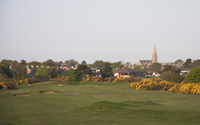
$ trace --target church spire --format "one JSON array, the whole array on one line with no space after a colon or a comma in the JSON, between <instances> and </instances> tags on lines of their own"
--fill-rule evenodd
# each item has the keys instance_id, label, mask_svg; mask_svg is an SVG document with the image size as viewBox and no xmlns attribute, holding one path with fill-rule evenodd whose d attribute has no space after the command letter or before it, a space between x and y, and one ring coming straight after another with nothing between
<instances>
[{"instance_id":1,"label":"church spire","mask_svg":"<svg viewBox=\"0 0 200 125\"><path fill-rule=\"evenodd\" d=\"M156 50L156 46L154 44L154 49L152 57L152 63L157 62L157 55Z\"/></svg>"}]
</instances>

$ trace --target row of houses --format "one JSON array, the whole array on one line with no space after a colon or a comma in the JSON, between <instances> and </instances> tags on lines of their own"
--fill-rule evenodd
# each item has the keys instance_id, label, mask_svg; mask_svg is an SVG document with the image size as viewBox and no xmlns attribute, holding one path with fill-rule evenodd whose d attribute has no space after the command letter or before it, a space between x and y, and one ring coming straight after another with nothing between
<instances>
[{"instance_id":1,"label":"row of houses","mask_svg":"<svg viewBox=\"0 0 200 125\"><path fill-rule=\"evenodd\" d=\"M35 65L27 66L29 65L26 66L27 70L27 72L30 72L28 71L34 68L44 67L48 69L49 68L54 68L58 69L59 68L64 70L77 69L78 65L77 63L75 66L66 65L52 66L43 66L45 65L38 66L40 65L33 66Z\"/></svg>"},{"instance_id":2,"label":"row of houses","mask_svg":"<svg viewBox=\"0 0 200 125\"><path fill-rule=\"evenodd\" d=\"M117 69L113 71L114 76L118 77L118 78L135 77L145 77L145 73L144 71L136 70L135 70L131 68L119 68L121 69ZM30 78L34 78L34 76L36 72L39 67L40 66L27 66L26 69L27 69L27 73L29 77ZM77 65L76 67L65 65L61 66L56 68L60 68L64 70L77 69ZM95 68L91 68L92 73L96 74L97 77L101 77L100 69ZM191 68L182 68L181 70L180 68L181 75L185 75L190 72ZM140 61L140 63L144 66L149 66L149 67L151 66L150 61ZM161 75L158 73L153 72L151 76L155 76L158 77ZM53 67L47 66L45 67L47 68L51 68ZM40 67L44 67L46 66L42 66ZM146 63L143 63L144 62Z\"/></svg>"},{"instance_id":3,"label":"row of houses","mask_svg":"<svg viewBox=\"0 0 200 125\"><path fill-rule=\"evenodd\" d=\"M36 65L35 67L34 65L28 66L27 64L26 68L27 72L29 78L34 78L35 76L35 74L38 68L41 67L48 68L46 69L52 68L56 68L58 70L59 69L68 70L75 69L73 70L77 69L77 66L79 65L73 66L68 65L56 66L46 66L42 65L40 66Z\"/></svg>"},{"instance_id":4,"label":"row of houses","mask_svg":"<svg viewBox=\"0 0 200 125\"><path fill-rule=\"evenodd\" d=\"M128 68L123 68L119 69L113 71L114 76L118 77L119 78L135 77L145 77L145 75L143 71L136 70Z\"/></svg>"}]
</instances>

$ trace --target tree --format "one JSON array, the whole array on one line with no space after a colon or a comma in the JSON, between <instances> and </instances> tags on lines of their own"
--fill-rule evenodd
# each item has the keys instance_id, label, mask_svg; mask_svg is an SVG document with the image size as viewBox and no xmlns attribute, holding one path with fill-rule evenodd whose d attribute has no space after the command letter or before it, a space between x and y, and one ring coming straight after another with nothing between
<instances>
[{"instance_id":1,"label":"tree","mask_svg":"<svg viewBox=\"0 0 200 125\"><path fill-rule=\"evenodd\" d=\"M5 59L1 61L0 66L0 78L2 79L13 78L13 76L14 72L12 71L11 70L9 67L12 65L12 67L13 69L13 66L18 65L20 64L15 60L14 61L10 60L5 60Z\"/></svg>"},{"instance_id":2,"label":"tree","mask_svg":"<svg viewBox=\"0 0 200 125\"><path fill-rule=\"evenodd\" d=\"M183 60L179 59L175 61L175 64L183 64L184 63Z\"/></svg>"},{"instance_id":3,"label":"tree","mask_svg":"<svg viewBox=\"0 0 200 125\"><path fill-rule=\"evenodd\" d=\"M41 64L41 63L36 61L32 61L26 64L29 66L32 66L30 65L36 66L40 66Z\"/></svg>"},{"instance_id":4,"label":"tree","mask_svg":"<svg viewBox=\"0 0 200 125\"><path fill-rule=\"evenodd\" d=\"M60 61L56 64L59 66L63 65L63 63L64 62Z\"/></svg>"},{"instance_id":5,"label":"tree","mask_svg":"<svg viewBox=\"0 0 200 125\"><path fill-rule=\"evenodd\" d=\"M51 77L52 78L64 76L66 75L66 73L63 69L59 68L51 67L46 69L48 70L48 71Z\"/></svg>"},{"instance_id":6,"label":"tree","mask_svg":"<svg viewBox=\"0 0 200 125\"><path fill-rule=\"evenodd\" d=\"M189 68L189 67L192 62L192 61L189 57L189 60L188 58L184 64L183 63L183 68Z\"/></svg>"},{"instance_id":7,"label":"tree","mask_svg":"<svg viewBox=\"0 0 200 125\"><path fill-rule=\"evenodd\" d=\"M13 77L16 79L25 79L23 78L27 77L26 61L25 60L21 60L20 64L15 65L14 64L12 69L13 75Z\"/></svg>"},{"instance_id":8,"label":"tree","mask_svg":"<svg viewBox=\"0 0 200 125\"><path fill-rule=\"evenodd\" d=\"M56 66L56 64L52 59L48 59L48 60L42 63L42 65L47 66Z\"/></svg>"},{"instance_id":9,"label":"tree","mask_svg":"<svg viewBox=\"0 0 200 125\"><path fill-rule=\"evenodd\" d=\"M111 64L112 70L115 70L117 68L123 68L121 61L117 62L115 62Z\"/></svg>"},{"instance_id":10,"label":"tree","mask_svg":"<svg viewBox=\"0 0 200 125\"><path fill-rule=\"evenodd\" d=\"M11 65L17 65L18 63L15 59L14 61L10 60L5 60L5 59L1 61L1 64L5 65L9 67Z\"/></svg>"},{"instance_id":11,"label":"tree","mask_svg":"<svg viewBox=\"0 0 200 125\"><path fill-rule=\"evenodd\" d=\"M36 72L35 75L36 78L39 79L50 79L51 77L50 72L46 69L48 68L40 67L39 67Z\"/></svg>"},{"instance_id":12,"label":"tree","mask_svg":"<svg viewBox=\"0 0 200 125\"><path fill-rule=\"evenodd\" d=\"M164 80L168 80L167 81L179 83L183 81L184 79L185 78L178 73L173 71L167 70L169 71L166 71L161 74L161 78Z\"/></svg>"},{"instance_id":13,"label":"tree","mask_svg":"<svg viewBox=\"0 0 200 125\"><path fill-rule=\"evenodd\" d=\"M74 62L70 62L70 64L68 65L75 67L76 64Z\"/></svg>"},{"instance_id":14,"label":"tree","mask_svg":"<svg viewBox=\"0 0 200 125\"><path fill-rule=\"evenodd\" d=\"M131 67L131 63L130 62L126 62L125 65L126 68L130 68Z\"/></svg>"},{"instance_id":15,"label":"tree","mask_svg":"<svg viewBox=\"0 0 200 125\"><path fill-rule=\"evenodd\" d=\"M76 63L77 64L79 63L73 59L69 59L71 60L67 60L63 63L66 65L73 66L75 67Z\"/></svg>"},{"instance_id":16,"label":"tree","mask_svg":"<svg viewBox=\"0 0 200 125\"><path fill-rule=\"evenodd\" d=\"M84 59L81 64L84 65L86 65L86 61Z\"/></svg>"},{"instance_id":17,"label":"tree","mask_svg":"<svg viewBox=\"0 0 200 125\"><path fill-rule=\"evenodd\" d=\"M76 71L72 70L69 70L68 75L69 80L70 82L74 82L77 81L77 75Z\"/></svg>"},{"instance_id":18,"label":"tree","mask_svg":"<svg viewBox=\"0 0 200 125\"><path fill-rule=\"evenodd\" d=\"M13 76L9 68L10 67L4 64L0 64L0 79L3 79L12 78Z\"/></svg>"},{"instance_id":19,"label":"tree","mask_svg":"<svg viewBox=\"0 0 200 125\"><path fill-rule=\"evenodd\" d=\"M194 62L189 65L189 67L193 68L196 67L200 66L200 60L195 60Z\"/></svg>"},{"instance_id":20,"label":"tree","mask_svg":"<svg viewBox=\"0 0 200 125\"><path fill-rule=\"evenodd\" d=\"M174 66L170 65L165 65L163 71L162 69L161 73L168 71L172 71L177 73L181 73L179 72L181 71Z\"/></svg>"},{"instance_id":21,"label":"tree","mask_svg":"<svg viewBox=\"0 0 200 125\"><path fill-rule=\"evenodd\" d=\"M186 76L184 80L184 82L189 83L200 83L200 66L193 68Z\"/></svg>"},{"instance_id":22,"label":"tree","mask_svg":"<svg viewBox=\"0 0 200 125\"><path fill-rule=\"evenodd\" d=\"M181 76L180 74L180 70L179 70L174 66L170 65L166 65L162 71L161 72L161 77L164 81L165 80L178 83L182 82L184 80L184 76Z\"/></svg>"},{"instance_id":23,"label":"tree","mask_svg":"<svg viewBox=\"0 0 200 125\"><path fill-rule=\"evenodd\" d=\"M22 59L20 63L20 64L25 65L26 65L26 61Z\"/></svg>"},{"instance_id":24,"label":"tree","mask_svg":"<svg viewBox=\"0 0 200 125\"><path fill-rule=\"evenodd\" d=\"M93 63L94 67L98 69L102 69L103 67L104 62L102 60L98 60Z\"/></svg>"},{"instance_id":25,"label":"tree","mask_svg":"<svg viewBox=\"0 0 200 125\"><path fill-rule=\"evenodd\" d=\"M77 73L77 80L80 81L83 77L85 79L87 74L91 74L91 71L88 67L84 61L81 65L78 65L78 67L76 71Z\"/></svg>"},{"instance_id":26,"label":"tree","mask_svg":"<svg viewBox=\"0 0 200 125\"><path fill-rule=\"evenodd\" d=\"M101 75L103 78L113 76L112 67L111 68L111 63L107 62L106 61L103 65L103 68L101 70Z\"/></svg>"},{"instance_id":27,"label":"tree","mask_svg":"<svg viewBox=\"0 0 200 125\"><path fill-rule=\"evenodd\" d=\"M54 78L58 76L59 74L57 73L59 73L57 69L55 68L49 68L47 69L52 79L53 78Z\"/></svg>"},{"instance_id":28,"label":"tree","mask_svg":"<svg viewBox=\"0 0 200 125\"><path fill-rule=\"evenodd\" d=\"M141 67L143 66L134 66L134 69L137 70L143 71L145 70Z\"/></svg>"},{"instance_id":29,"label":"tree","mask_svg":"<svg viewBox=\"0 0 200 125\"><path fill-rule=\"evenodd\" d=\"M156 72L156 73L160 72L161 68L161 64L157 62L154 62L152 65L152 71Z\"/></svg>"}]
</instances>

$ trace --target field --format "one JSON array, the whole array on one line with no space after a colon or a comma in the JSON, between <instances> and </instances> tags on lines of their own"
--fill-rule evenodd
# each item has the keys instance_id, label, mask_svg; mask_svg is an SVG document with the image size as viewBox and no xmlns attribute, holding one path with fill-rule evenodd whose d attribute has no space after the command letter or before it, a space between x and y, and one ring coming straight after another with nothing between
<instances>
[{"instance_id":1,"label":"field","mask_svg":"<svg viewBox=\"0 0 200 125\"><path fill-rule=\"evenodd\" d=\"M172 94L162 91L154 91L136 90L129 87L129 83L62 83L62 84L54 82L43 82L39 83L31 84L31 86L25 85L18 86L15 90L0 91L0 124L13 125L19 124L22 125L47 125L51 124L62 125L108 125L158 125L167 125L171 124L178 125L200 125L200 95Z\"/></svg>"}]
</instances>

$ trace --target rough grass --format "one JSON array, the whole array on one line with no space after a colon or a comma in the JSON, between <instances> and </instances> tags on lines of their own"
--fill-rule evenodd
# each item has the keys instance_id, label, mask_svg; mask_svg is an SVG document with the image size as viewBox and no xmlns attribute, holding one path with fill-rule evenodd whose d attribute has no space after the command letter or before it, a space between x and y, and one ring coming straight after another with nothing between
<instances>
[{"instance_id":1,"label":"rough grass","mask_svg":"<svg viewBox=\"0 0 200 125\"><path fill-rule=\"evenodd\" d=\"M41 83L37 83L30 86L24 85L18 86L15 90L1 91L0 94L0 125L14 125L18 124L23 125L46 125L53 124L57 125L61 124L66 125L66 124L73 125L97 125L95 124L104 125L153 125L191 125L199 125L200 121L200 95L172 94L162 91L153 91L137 90L130 88L128 83L63 83L62 87L57 85L61 83L51 82L43 82ZM28 94L31 96L14 96L12 95ZM45 94L45 92L55 92L50 94Z\"/></svg>"},{"instance_id":2,"label":"rough grass","mask_svg":"<svg viewBox=\"0 0 200 125\"><path fill-rule=\"evenodd\" d=\"M38 92L30 92L26 93L28 92L22 93L13 94L13 96L28 96L38 94L42 94L40 93L44 94L48 94L59 93L58 91L52 90L42 90Z\"/></svg>"},{"instance_id":3,"label":"rough grass","mask_svg":"<svg viewBox=\"0 0 200 125\"><path fill-rule=\"evenodd\" d=\"M157 106L161 105L157 103L152 101L131 101L117 102L101 101L99 102L97 102L89 106L83 108L84 111L114 111L123 110L121 109L128 110L126 109L131 110L129 109L133 107L146 106Z\"/></svg>"}]
</instances>

